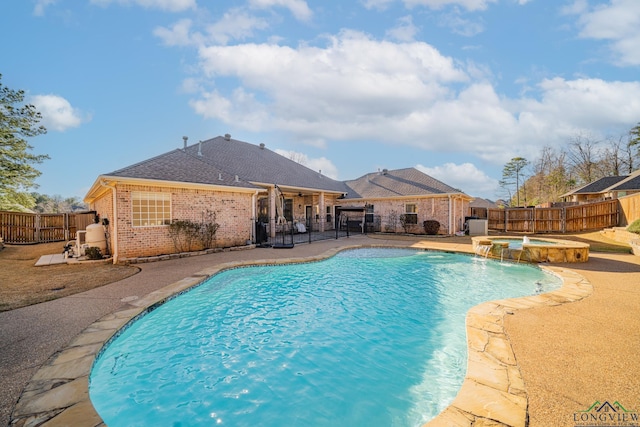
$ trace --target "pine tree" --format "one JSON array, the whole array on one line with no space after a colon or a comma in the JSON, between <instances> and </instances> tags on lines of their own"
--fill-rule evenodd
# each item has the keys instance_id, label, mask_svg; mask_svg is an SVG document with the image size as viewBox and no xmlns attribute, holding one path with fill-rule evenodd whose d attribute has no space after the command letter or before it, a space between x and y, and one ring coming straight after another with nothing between
<instances>
[{"instance_id":1,"label":"pine tree","mask_svg":"<svg viewBox=\"0 0 640 427\"><path fill-rule=\"evenodd\" d=\"M16 91L2 85L0 73L0 210L22 210L33 207L35 200L26 190L35 186L35 179L42 173L33 166L50 157L46 155L36 155L30 152L33 148L26 139L46 133L46 129L38 124L41 119L41 115L32 104L23 104L24 98L24 91L20 90Z\"/></svg>"}]
</instances>

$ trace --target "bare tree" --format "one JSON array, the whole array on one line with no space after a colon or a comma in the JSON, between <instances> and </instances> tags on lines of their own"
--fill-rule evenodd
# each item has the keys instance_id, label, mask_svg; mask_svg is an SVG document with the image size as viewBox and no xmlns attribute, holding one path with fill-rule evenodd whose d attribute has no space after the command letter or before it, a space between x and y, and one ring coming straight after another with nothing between
<instances>
[{"instance_id":1,"label":"bare tree","mask_svg":"<svg viewBox=\"0 0 640 427\"><path fill-rule=\"evenodd\" d=\"M582 134L578 134L570 139L568 146L567 155L567 159L572 171L578 178L579 183L588 183L603 176L600 170L599 163L602 157L598 148L599 141L590 136Z\"/></svg>"},{"instance_id":2,"label":"bare tree","mask_svg":"<svg viewBox=\"0 0 640 427\"><path fill-rule=\"evenodd\" d=\"M533 204L556 201L574 185L569 176L567 171L566 156L566 152L562 150L558 150L550 146L544 146L540 156L533 164L534 175L525 183L529 189L530 197Z\"/></svg>"}]
</instances>

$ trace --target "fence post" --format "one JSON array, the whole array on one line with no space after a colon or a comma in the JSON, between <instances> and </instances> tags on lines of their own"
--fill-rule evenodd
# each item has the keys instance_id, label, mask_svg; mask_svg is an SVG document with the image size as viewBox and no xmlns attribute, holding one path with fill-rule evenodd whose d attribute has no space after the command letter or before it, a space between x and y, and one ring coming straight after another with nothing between
<instances>
[{"instance_id":1,"label":"fence post","mask_svg":"<svg viewBox=\"0 0 640 427\"><path fill-rule=\"evenodd\" d=\"M69 218L69 214L67 213L65 213L63 219L63 226L64 230L63 232L65 241L69 241L70 240L69 235L70 235Z\"/></svg>"},{"instance_id":2,"label":"fence post","mask_svg":"<svg viewBox=\"0 0 640 427\"><path fill-rule=\"evenodd\" d=\"M505 208L505 213L504 211L505 216L504 221L505 229L505 233L509 231L508 228L508 219L509 209L507 208Z\"/></svg>"},{"instance_id":3,"label":"fence post","mask_svg":"<svg viewBox=\"0 0 640 427\"><path fill-rule=\"evenodd\" d=\"M533 222L533 233L537 232L536 231L536 219L537 221L536 207L532 208Z\"/></svg>"},{"instance_id":4,"label":"fence post","mask_svg":"<svg viewBox=\"0 0 640 427\"><path fill-rule=\"evenodd\" d=\"M34 237L36 243L40 243L41 237L41 218L40 214L36 214L35 219L34 217L35 233Z\"/></svg>"}]
</instances>

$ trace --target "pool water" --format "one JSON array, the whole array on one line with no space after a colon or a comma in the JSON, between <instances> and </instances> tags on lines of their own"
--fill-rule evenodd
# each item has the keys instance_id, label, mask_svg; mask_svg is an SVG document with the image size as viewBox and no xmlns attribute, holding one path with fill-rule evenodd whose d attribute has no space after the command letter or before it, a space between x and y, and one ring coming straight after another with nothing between
<instances>
[{"instance_id":1,"label":"pool water","mask_svg":"<svg viewBox=\"0 0 640 427\"><path fill-rule=\"evenodd\" d=\"M358 249L343 252L323 262L287 265L238 268L217 274L201 285L173 299L134 322L103 350L90 375L90 397L97 411L108 426L140 426L418 426L431 419L451 403L462 383L466 367L465 312L474 305L488 300L534 294L559 287L561 280L535 267L503 263L465 255L397 249Z\"/></svg>"},{"instance_id":2,"label":"pool water","mask_svg":"<svg viewBox=\"0 0 640 427\"><path fill-rule=\"evenodd\" d=\"M509 243L509 248L516 249L521 249L524 243L523 239L491 239L491 243ZM533 245L544 245L548 246L557 245L557 242L549 241L548 240L530 239L526 244Z\"/></svg>"}]
</instances>

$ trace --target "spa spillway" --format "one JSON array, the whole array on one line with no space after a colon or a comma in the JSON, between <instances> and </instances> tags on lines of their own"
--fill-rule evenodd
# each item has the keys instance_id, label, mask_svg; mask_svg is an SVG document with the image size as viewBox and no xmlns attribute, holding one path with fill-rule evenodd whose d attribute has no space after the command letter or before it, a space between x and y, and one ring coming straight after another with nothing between
<instances>
[{"instance_id":1,"label":"spa spillway","mask_svg":"<svg viewBox=\"0 0 640 427\"><path fill-rule=\"evenodd\" d=\"M472 238L474 252L478 255L496 259L538 263L546 262L553 263L565 263L588 262L590 244L565 240L548 238L530 238L526 236L477 236Z\"/></svg>"}]
</instances>

